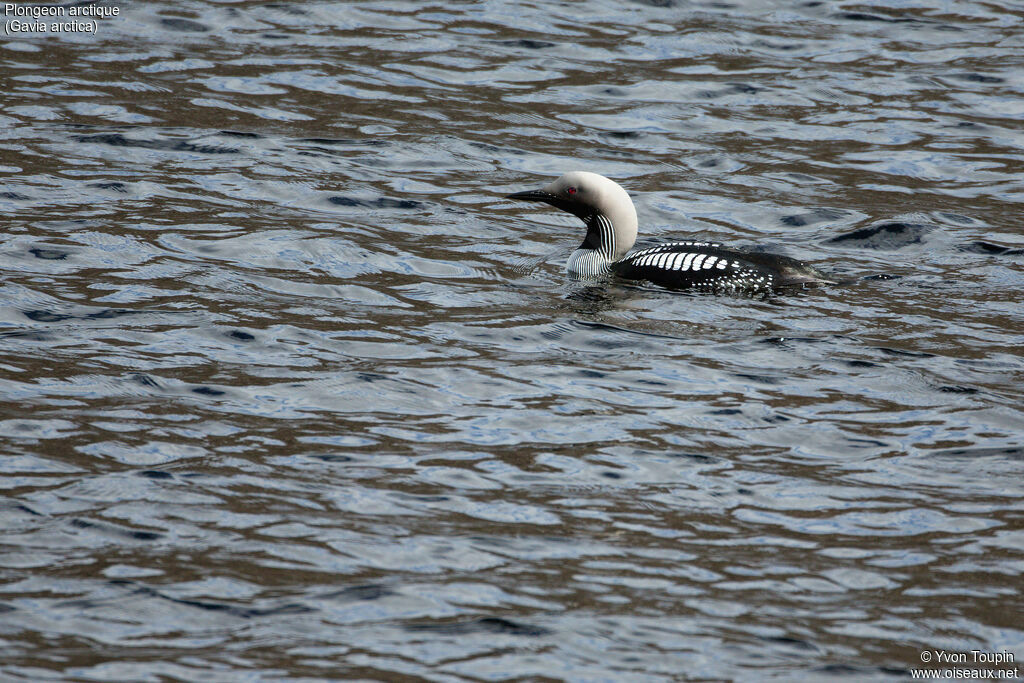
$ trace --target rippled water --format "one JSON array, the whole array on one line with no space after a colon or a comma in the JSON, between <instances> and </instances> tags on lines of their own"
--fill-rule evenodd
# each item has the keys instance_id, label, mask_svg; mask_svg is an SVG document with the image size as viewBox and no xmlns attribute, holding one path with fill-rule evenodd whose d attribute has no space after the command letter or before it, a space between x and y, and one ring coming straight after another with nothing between
<instances>
[{"instance_id":1,"label":"rippled water","mask_svg":"<svg viewBox=\"0 0 1024 683\"><path fill-rule=\"evenodd\" d=\"M121 16L99 20L96 34L45 31L2 38L0 365L0 676L11 679L214 680L301 678L417 680L883 679L905 677L926 652L1008 651L1024 661L1020 576L1024 562L1024 230L1024 7L975 1L743 2L266 3L198 1L120 3ZM638 203L642 243L686 236L765 246L815 263L844 284L763 299L687 295L619 282L573 283L562 266L584 233L573 216L502 199L578 167L618 178Z\"/></svg>"}]
</instances>

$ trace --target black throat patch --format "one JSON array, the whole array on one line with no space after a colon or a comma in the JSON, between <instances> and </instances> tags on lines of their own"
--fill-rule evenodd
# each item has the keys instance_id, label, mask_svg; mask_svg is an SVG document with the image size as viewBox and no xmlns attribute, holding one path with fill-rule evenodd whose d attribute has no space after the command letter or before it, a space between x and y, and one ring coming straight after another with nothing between
<instances>
[{"instance_id":1,"label":"black throat patch","mask_svg":"<svg viewBox=\"0 0 1024 683\"><path fill-rule=\"evenodd\" d=\"M587 231L583 242L579 248L582 249L591 249L596 250L601 247L600 238L600 231L596 214L591 214L585 218L581 217L585 222L587 226Z\"/></svg>"}]
</instances>

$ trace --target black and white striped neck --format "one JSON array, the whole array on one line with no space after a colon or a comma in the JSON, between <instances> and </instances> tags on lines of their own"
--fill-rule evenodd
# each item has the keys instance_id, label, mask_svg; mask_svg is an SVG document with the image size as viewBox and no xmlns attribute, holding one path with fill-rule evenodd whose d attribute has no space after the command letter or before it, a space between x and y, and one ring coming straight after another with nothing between
<instances>
[{"instance_id":1,"label":"black and white striped neck","mask_svg":"<svg viewBox=\"0 0 1024 683\"><path fill-rule=\"evenodd\" d=\"M594 213L586 219L587 231L584 241L570 256L566 268L569 273L581 278L590 278L599 277L610 272L612 265L615 261L617 250L616 236L614 227L609 219L600 213Z\"/></svg>"}]
</instances>

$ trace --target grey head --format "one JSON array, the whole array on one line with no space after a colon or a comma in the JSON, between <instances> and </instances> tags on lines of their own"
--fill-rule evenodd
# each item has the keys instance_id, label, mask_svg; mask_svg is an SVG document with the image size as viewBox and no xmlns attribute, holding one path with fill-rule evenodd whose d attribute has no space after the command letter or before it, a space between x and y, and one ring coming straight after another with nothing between
<instances>
[{"instance_id":1,"label":"grey head","mask_svg":"<svg viewBox=\"0 0 1024 683\"><path fill-rule=\"evenodd\" d=\"M584 241L569 259L568 268L571 272L586 276L595 276L606 272L612 263L619 260L626 254L636 241L638 224L636 212L631 199L624 189L615 182L599 174L583 171L574 171L565 174L541 189L511 194L506 198L530 201L540 201L573 214L582 220L588 228Z\"/></svg>"}]
</instances>

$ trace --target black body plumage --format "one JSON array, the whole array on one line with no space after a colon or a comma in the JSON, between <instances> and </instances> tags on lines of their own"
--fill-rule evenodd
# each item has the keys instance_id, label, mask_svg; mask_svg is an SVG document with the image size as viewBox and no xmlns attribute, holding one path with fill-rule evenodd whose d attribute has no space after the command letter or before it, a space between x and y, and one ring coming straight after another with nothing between
<instances>
[{"instance_id":1,"label":"black body plumage","mask_svg":"<svg viewBox=\"0 0 1024 683\"><path fill-rule=\"evenodd\" d=\"M612 272L626 279L648 281L656 285L672 289L719 293L756 293L769 292L785 286L804 284L818 280L815 271L798 260L782 255L734 250L717 243L697 241L684 241L663 244L635 251L610 266Z\"/></svg>"}]
</instances>

